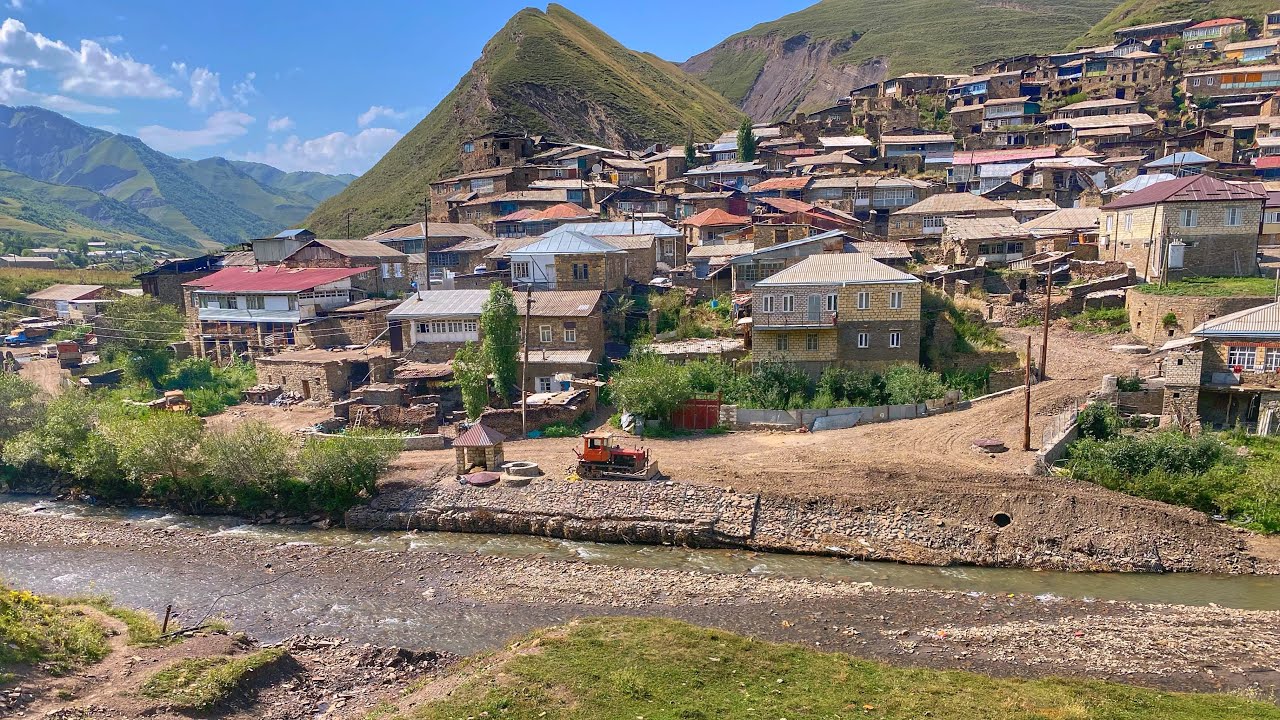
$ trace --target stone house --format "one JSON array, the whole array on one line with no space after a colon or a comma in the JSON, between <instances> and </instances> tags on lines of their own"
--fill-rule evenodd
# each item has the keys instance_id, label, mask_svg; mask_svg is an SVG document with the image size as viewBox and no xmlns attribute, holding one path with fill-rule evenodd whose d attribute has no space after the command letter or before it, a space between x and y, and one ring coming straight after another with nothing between
<instances>
[{"instance_id":1,"label":"stone house","mask_svg":"<svg viewBox=\"0 0 1280 720\"><path fill-rule=\"evenodd\" d=\"M838 231L829 231L796 240L757 248L749 253L734 256L727 261L731 274L731 287L734 292L743 292L751 290L755 284L787 268L797 264L812 255L845 252L846 233Z\"/></svg>"},{"instance_id":2,"label":"stone house","mask_svg":"<svg viewBox=\"0 0 1280 720\"><path fill-rule=\"evenodd\" d=\"M625 252L627 256L625 278L639 284L647 284L662 272L659 268L659 249L665 243L671 246L675 258L661 260L665 270L684 264L684 243L668 238L661 242L651 235L624 235L622 236L600 236L596 239ZM681 252L675 253L677 246Z\"/></svg>"},{"instance_id":3,"label":"stone house","mask_svg":"<svg viewBox=\"0 0 1280 720\"><path fill-rule=\"evenodd\" d=\"M738 189L695 192L686 192L675 196L678 202L675 217L680 218L686 218L701 212L712 209L719 209L735 215L745 215L748 211L747 195Z\"/></svg>"},{"instance_id":4,"label":"stone house","mask_svg":"<svg viewBox=\"0 0 1280 720\"><path fill-rule=\"evenodd\" d=\"M214 274L183 284L188 293L187 332L199 357L231 358L246 352L256 355L273 353L295 343L294 330L298 324L324 316L330 310L349 305L363 294L352 286L355 281L368 285L369 278L360 279L360 275L377 274L378 267L335 268L288 268L280 265L267 268L236 266L222 269Z\"/></svg>"},{"instance_id":5,"label":"stone house","mask_svg":"<svg viewBox=\"0 0 1280 720\"><path fill-rule=\"evenodd\" d=\"M325 316L300 323L294 328L295 344L299 346L314 346L318 348L328 348L367 344L377 341L388 341L392 343L392 351L402 350L387 333L388 327L387 314L400 304L399 300L370 298L329 310Z\"/></svg>"},{"instance_id":6,"label":"stone house","mask_svg":"<svg viewBox=\"0 0 1280 720\"><path fill-rule=\"evenodd\" d=\"M941 245L944 262L973 265L981 261L990 264L1004 264L1015 261L1034 253L1034 236L1012 216L1002 217L949 217L945 221Z\"/></svg>"},{"instance_id":7,"label":"stone house","mask_svg":"<svg viewBox=\"0 0 1280 720\"><path fill-rule=\"evenodd\" d=\"M209 275L221 268L223 255L217 254L188 259L176 259L161 264L152 269L134 276L140 283L144 294L155 298L161 302L178 308L180 312L186 314L188 293L183 290L183 284Z\"/></svg>"},{"instance_id":8,"label":"stone house","mask_svg":"<svg viewBox=\"0 0 1280 720\"><path fill-rule=\"evenodd\" d=\"M599 163L600 170L598 174L600 180L623 187L648 186L653 184L649 171L649 167L644 161L618 157L602 157Z\"/></svg>"},{"instance_id":9,"label":"stone house","mask_svg":"<svg viewBox=\"0 0 1280 720\"><path fill-rule=\"evenodd\" d=\"M562 228L541 239L507 253L509 261L512 285L516 287L530 286L540 290L596 290L611 291L621 289L626 278L628 257L626 252L587 234Z\"/></svg>"},{"instance_id":10,"label":"stone house","mask_svg":"<svg viewBox=\"0 0 1280 720\"><path fill-rule=\"evenodd\" d=\"M687 171L684 177L703 190L719 186L728 186L743 190L765 179L766 166L755 162L724 161L696 167Z\"/></svg>"},{"instance_id":11,"label":"stone house","mask_svg":"<svg viewBox=\"0 0 1280 720\"><path fill-rule=\"evenodd\" d=\"M458 221L458 208L464 203L483 197L529 189L531 183L538 179L539 171L533 167L522 166L518 167L499 167L480 170L430 182L431 217L433 221Z\"/></svg>"},{"instance_id":12,"label":"stone house","mask_svg":"<svg viewBox=\"0 0 1280 720\"><path fill-rule=\"evenodd\" d=\"M1140 104L1135 99L1107 98L1088 100L1070 104L1061 107L1051 113L1052 119L1064 119L1104 115L1117 115L1141 112Z\"/></svg>"},{"instance_id":13,"label":"stone house","mask_svg":"<svg viewBox=\"0 0 1280 720\"><path fill-rule=\"evenodd\" d=\"M1165 414L1180 424L1202 423L1215 429L1227 429L1240 426L1251 432L1270 434L1275 431L1280 397L1280 303L1272 302L1210 320L1193 329L1190 337L1165 344L1165 349L1170 351L1162 363L1162 373L1165 379Z\"/></svg>"},{"instance_id":14,"label":"stone house","mask_svg":"<svg viewBox=\"0 0 1280 720\"><path fill-rule=\"evenodd\" d=\"M688 169L683 146L677 146L642 159L648 169L655 188L661 191L668 181L682 177Z\"/></svg>"},{"instance_id":15,"label":"stone house","mask_svg":"<svg viewBox=\"0 0 1280 720\"><path fill-rule=\"evenodd\" d=\"M695 246L707 243L714 243L722 241L725 235L738 232L751 225L753 221L751 217L734 215L720 209L709 209L684 219L680 223L685 233L685 242L689 245Z\"/></svg>"},{"instance_id":16,"label":"stone house","mask_svg":"<svg viewBox=\"0 0 1280 720\"><path fill-rule=\"evenodd\" d=\"M651 214L672 217L676 213L677 201L675 196L662 193L649 188L632 186L622 188L600 201L600 209L603 216L612 220L619 221L641 215Z\"/></svg>"},{"instance_id":17,"label":"stone house","mask_svg":"<svg viewBox=\"0 0 1280 720\"><path fill-rule=\"evenodd\" d=\"M1132 334L1142 342L1154 346L1188 337L1194 328L1224 316L1263 305L1273 300L1274 296L1213 296L1163 295L1145 291L1152 285L1138 285L1129 289L1126 295L1126 305Z\"/></svg>"},{"instance_id":18,"label":"stone house","mask_svg":"<svg viewBox=\"0 0 1280 720\"><path fill-rule=\"evenodd\" d=\"M471 223L486 228L491 228L497 219L505 217L522 210L542 211L569 201L567 190L555 190L519 190L478 197L458 204L451 212L451 218L463 223Z\"/></svg>"},{"instance_id":19,"label":"stone house","mask_svg":"<svg viewBox=\"0 0 1280 720\"><path fill-rule=\"evenodd\" d=\"M556 351L584 353L585 362L595 364L603 358L606 333L604 318L604 295L598 290L578 291L546 291L529 293L515 292L517 310L522 318L522 332L524 327L523 318L528 309L530 338L525 339L531 354ZM532 306L527 302L531 296Z\"/></svg>"},{"instance_id":20,"label":"stone house","mask_svg":"<svg viewBox=\"0 0 1280 720\"><path fill-rule=\"evenodd\" d=\"M498 218L493 222L494 234L500 238L514 238L543 235L567 223L589 221L597 218L596 214L574 203L567 202L556 204L541 210L536 210L529 208L519 210L509 215Z\"/></svg>"},{"instance_id":21,"label":"stone house","mask_svg":"<svg viewBox=\"0 0 1280 720\"><path fill-rule=\"evenodd\" d=\"M499 167L508 167L518 165L525 159L533 156L537 149L534 140L522 133L504 132L491 132L479 136L463 140L459 148L459 158L462 171L467 173Z\"/></svg>"},{"instance_id":22,"label":"stone house","mask_svg":"<svg viewBox=\"0 0 1280 720\"><path fill-rule=\"evenodd\" d=\"M97 300L107 300L119 297L120 293L113 289L100 285L72 284L55 284L26 296L25 301L28 305L37 307L46 315L55 315L61 318L70 318L76 303Z\"/></svg>"},{"instance_id":23,"label":"stone house","mask_svg":"<svg viewBox=\"0 0 1280 720\"><path fill-rule=\"evenodd\" d=\"M951 156L955 146L955 138L950 134L911 129L907 130L895 130L880 137L881 155L886 158L914 155L923 157L936 156Z\"/></svg>"},{"instance_id":24,"label":"stone house","mask_svg":"<svg viewBox=\"0 0 1280 720\"><path fill-rule=\"evenodd\" d=\"M918 364L920 348L922 280L876 261L864 253L814 255L755 284L752 290L751 356L754 362L782 362L796 365L816 378L829 366L877 371L898 363Z\"/></svg>"},{"instance_id":25,"label":"stone house","mask_svg":"<svg viewBox=\"0 0 1280 720\"><path fill-rule=\"evenodd\" d=\"M911 206L892 213L888 226L888 239L907 241L940 238L943 233L947 218L962 216L981 218L1013 217L1012 210L983 196L970 193L940 193L929 197Z\"/></svg>"},{"instance_id":26,"label":"stone house","mask_svg":"<svg viewBox=\"0 0 1280 720\"><path fill-rule=\"evenodd\" d=\"M1189 50L1202 49L1211 49L1222 45L1235 34L1246 34L1248 30L1247 24L1244 20L1233 18L1215 18L1188 26L1181 32L1185 48Z\"/></svg>"},{"instance_id":27,"label":"stone house","mask_svg":"<svg viewBox=\"0 0 1280 720\"><path fill-rule=\"evenodd\" d=\"M1182 91L1189 100L1196 98L1211 98L1252 97L1262 94L1270 94L1280 90L1280 65L1273 64L1229 67L1185 73L1182 80Z\"/></svg>"},{"instance_id":28,"label":"stone house","mask_svg":"<svg viewBox=\"0 0 1280 720\"><path fill-rule=\"evenodd\" d=\"M357 350L325 350L319 349L286 351L273 356L256 358L255 363L259 379L263 383L280 385L283 391L299 395L305 399L323 402L332 402L343 399L354 389L363 385L388 381L392 376L394 362L387 347L373 346Z\"/></svg>"},{"instance_id":29,"label":"stone house","mask_svg":"<svg viewBox=\"0 0 1280 720\"><path fill-rule=\"evenodd\" d=\"M479 342L479 318L490 290L478 289L440 290L418 291L388 313L387 320L393 349L397 344L394 338L398 337L412 359L419 362L438 363L450 360L465 342Z\"/></svg>"},{"instance_id":30,"label":"stone house","mask_svg":"<svg viewBox=\"0 0 1280 720\"><path fill-rule=\"evenodd\" d=\"M1246 183L1229 183L1208 175L1194 175L1151 185L1103 206L1099 244L1100 259L1128 261L1135 269L1138 277L1151 281L1167 274L1174 278L1184 274L1204 276L1249 276L1257 273L1256 255L1266 193L1261 187Z\"/></svg>"},{"instance_id":31,"label":"stone house","mask_svg":"<svg viewBox=\"0 0 1280 720\"><path fill-rule=\"evenodd\" d=\"M317 239L305 244L283 259L282 266L293 268L341 268L370 267L377 268L377 272L352 278L352 287L361 291L367 296L397 298L410 290L413 278L409 268L409 255L377 242L366 240L339 240Z\"/></svg>"},{"instance_id":32,"label":"stone house","mask_svg":"<svg viewBox=\"0 0 1280 720\"><path fill-rule=\"evenodd\" d=\"M429 245L432 252L449 248L463 242L470 241L493 240L491 235L475 225L466 223L432 222L428 224L429 244L423 229L423 222L417 222L393 227L384 231L367 236L363 239L378 242L407 254L417 254L427 252Z\"/></svg>"}]
</instances>

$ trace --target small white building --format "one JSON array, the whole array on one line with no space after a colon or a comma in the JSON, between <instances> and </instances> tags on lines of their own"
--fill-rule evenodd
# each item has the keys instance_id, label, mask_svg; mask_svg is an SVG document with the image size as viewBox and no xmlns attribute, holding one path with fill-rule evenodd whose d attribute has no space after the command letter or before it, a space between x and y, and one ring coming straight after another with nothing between
<instances>
[{"instance_id":1,"label":"small white building","mask_svg":"<svg viewBox=\"0 0 1280 720\"><path fill-rule=\"evenodd\" d=\"M388 321L393 323L398 321L408 328L408 341L411 346L437 346L442 350L448 350L444 355L451 357L457 346L466 342L478 342L480 338L478 322L483 306L490 294L489 290L477 289L419 291L387 314Z\"/></svg>"}]
</instances>

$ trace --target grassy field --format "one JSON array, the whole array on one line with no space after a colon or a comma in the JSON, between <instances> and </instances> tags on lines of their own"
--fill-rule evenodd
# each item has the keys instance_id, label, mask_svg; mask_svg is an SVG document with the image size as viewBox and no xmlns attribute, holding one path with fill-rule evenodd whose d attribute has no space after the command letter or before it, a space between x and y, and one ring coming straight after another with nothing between
<instances>
[{"instance_id":1,"label":"grassy field","mask_svg":"<svg viewBox=\"0 0 1280 720\"><path fill-rule=\"evenodd\" d=\"M478 657L460 671L480 669L448 697L419 706L403 717L431 720L451 718L645 719L785 718L789 720L854 718L970 720L1000 718L1007 720L1057 719L1088 720L1231 720L1280 718L1280 707L1230 696L1167 693L1102 682L1059 680L1014 680L990 678L969 673L896 668L839 654L823 653L796 646L769 643L667 620L615 618L579 621L563 629L552 629L518 645L501 661Z\"/></svg>"},{"instance_id":2,"label":"grassy field","mask_svg":"<svg viewBox=\"0 0 1280 720\"><path fill-rule=\"evenodd\" d=\"M54 284L94 284L112 287L136 287L138 283L133 277L133 273L122 271L77 269L71 270L56 269L52 270L19 268L15 269L0 269L0 301L16 301L34 292Z\"/></svg>"},{"instance_id":3,"label":"grassy field","mask_svg":"<svg viewBox=\"0 0 1280 720\"><path fill-rule=\"evenodd\" d=\"M141 689L141 695L170 703L178 708L199 711L206 711L225 701L250 678L253 673L276 662L286 655L282 648L271 648L240 657L221 657L190 659L181 661L157 673L144 682Z\"/></svg>"},{"instance_id":4,"label":"grassy field","mask_svg":"<svg viewBox=\"0 0 1280 720\"><path fill-rule=\"evenodd\" d=\"M109 651L105 628L80 612L23 590L13 590L0 585L0 684L3 684L5 674L23 666L39 664L55 674L63 673L76 666L101 660Z\"/></svg>"},{"instance_id":5,"label":"grassy field","mask_svg":"<svg viewBox=\"0 0 1280 720\"><path fill-rule=\"evenodd\" d=\"M1202 277L1173 282L1164 287L1154 284L1138 285L1134 289L1139 292L1150 295L1165 296L1249 297L1273 297L1276 293L1276 283L1274 279L1262 277Z\"/></svg>"}]
</instances>

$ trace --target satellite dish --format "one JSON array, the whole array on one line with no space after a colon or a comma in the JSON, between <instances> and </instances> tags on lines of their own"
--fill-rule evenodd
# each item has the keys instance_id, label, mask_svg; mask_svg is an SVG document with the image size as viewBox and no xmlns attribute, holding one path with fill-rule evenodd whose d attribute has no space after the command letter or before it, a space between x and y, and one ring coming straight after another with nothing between
<instances>
[{"instance_id":1,"label":"satellite dish","mask_svg":"<svg viewBox=\"0 0 1280 720\"><path fill-rule=\"evenodd\" d=\"M597 174L603 172L603 163L595 163L591 169L592 173Z\"/></svg>"}]
</instances>

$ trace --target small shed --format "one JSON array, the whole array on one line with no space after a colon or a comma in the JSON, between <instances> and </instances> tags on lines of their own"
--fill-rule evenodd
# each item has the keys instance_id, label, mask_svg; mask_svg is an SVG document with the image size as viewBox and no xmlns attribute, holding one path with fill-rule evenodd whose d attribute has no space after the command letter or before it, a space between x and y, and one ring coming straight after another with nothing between
<instances>
[{"instance_id":1,"label":"small shed","mask_svg":"<svg viewBox=\"0 0 1280 720\"><path fill-rule=\"evenodd\" d=\"M486 426L482 423L477 423L456 438L453 444L457 455L457 474L462 475L466 474L473 468L478 467L485 471L498 471L504 462L502 442L506 439L504 435Z\"/></svg>"}]
</instances>

